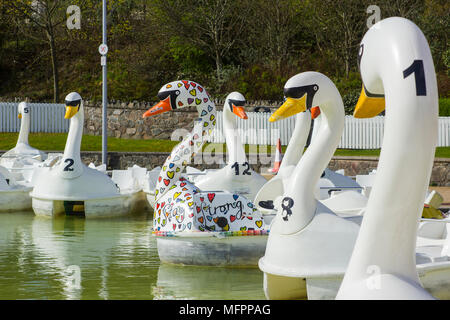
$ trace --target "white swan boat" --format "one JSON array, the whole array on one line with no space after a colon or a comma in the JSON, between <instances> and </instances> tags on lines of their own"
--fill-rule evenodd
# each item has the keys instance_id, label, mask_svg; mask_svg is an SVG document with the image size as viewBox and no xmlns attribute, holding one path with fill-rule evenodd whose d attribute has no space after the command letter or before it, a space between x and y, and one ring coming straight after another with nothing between
<instances>
[{"instance_id":1,"label":"white swan boat","mask_svg":"<svg viewBox=\"0 0 450 320\"><path fill-rule=\"evenodd\" d=\"M32 202L29 194L32 190L32 185L31 181L35 168L39 166L51 166L59 154L48 154L30 146L28 142L28 137L30 132L31 116L31 106L25 102L21 102L18 106L18 116L21 120L19 135L16 145L14 148L4 153L0 158L0 212L11 212L31 210L32 206Z\"/></svg>"},{"instance_id":2,"label":"white swan boat","mask_svg":"<svg viewBox=\"0 0 450 320\"><path fill-rule=\"evenodd\" d=\"M314 140L300 159L292 173L291 182L284 191L282 200L275 204L276 215L272 222L265 254L259 261L259 267L264 273L264 289L266 296L271 299L281 299L306 298L306 282L309 278L331 272L344 272L353 249L362 217L341 217L317 200L315 187L339 144L341 131L344 125L344 109L341 97L333 82L323 74L315 72L305 72L292 77L286 82L284 90L286 101L271 117L270 122L291 116L309 109L314 105L320 107L322 118L321 125Z\"/></svg>"},{"instance_id":3,"label":"white swan boat","mask_svg":"<svg viewBox=\"0 0 450 320\"><path fill-rule=\"evenodd\" d=\"M355 110L354 117L373 117L386 107L385 134L376 177L353 252L345 273L329 273L307 279L308 297L315 298L333 298L338 288L337 299L413 299L450 298L450 263L448 253L442 246L416 247L418 224L423 208L423 204L431 173L437 137L438 100L436 78L430 50L425 37L418 27L409 20L395 17L383 20L371 27L362 40L358 59L363 83L363 90ZM417 67L417 74L413 75L410 66Z\"/></svg>"},{"instance_id":4,"label":"white swan boat","mask_svg":"<svg viewBox=\"0 0 450 320\"><path fill-rule=\"evenodd\" d=\"M407 19L395 17L380 21L367 31L361 43L358 58L363 85L363 89L354 113L354 117L373 117L386 107L384 139L375 181L355 248L337 296L338 299L415 299L450 298L450 261L447 253L438 246L433 250L428 249L424 260L422 247L417 247L418 221L422 213L424 200L431 174L437 138L438 118L438 97L436 77L431 53L426 39L420 29L413 23ZM367 282L373 280L367 271L370 266L376 266L376 287L368 287ZM419 254L415 260L415 249ZM382 51L383 59L379 58Z\"/></svg>"},{"instance_id":5,"label":"white swan boat","mask_svg":"<svg viewBox=\"0 0 450 320\"><path fill-rule=\"evenodd\" d=\"M31 127L31 107L26 102L22 102L18 104L18 118L21 119L21 123L18 140L14 148L4 153L0 158L0 165L8 167L7 164L15 160L20 160L30 158L36 161L42 161L47 158L47 154L44 152L30 146L28 140L29 135Z\"/></svg>"},{"instance_id":6,"label":"white swan boat","mask_svg":"<svg viewBox=\"0 0 450 320\"><path fill-rule=\"evenodd\" d=\"M242 119L248 118L244 110L246 101L244 96L238 92L232 92L226 98L223 110L223 129L226 141L227 152L228 158L226 167L216 170L208 170L204 172L197 173L196 178L191 180L195 185L201 189L210 190L221 190L245 196L249 200L253 201L257 193L267 181L263 176L252 170L248 161L236 124L236 116Z\"/></svg>"},{"instance_id":7,"label":"white swan boat","mask_svg":"<svg viewBox=\"0 0 450 320\"><path fill-rule=\"evenodd\" d=\"M10 171L16 181L24 180L31 181L32 174L35 166L47 159L48 155L44 152L30 146L28 141L31 125L31 116L32 110L30 105L24 101L18 104L18 116L21 121L20 129L18 139L15 147L12 149L4 153L0 158L0 165L4 167Z\"/></svg>"},{"instance_id":8,"label":"white swan boat","mask_svg":"<svg viewBox=\"0 0 450 320\"><path fill-rule=\"evenodd\" d=\"M301 159L294 173L292 189L303 191L286 195L272 225L265 256L261 259L259 265L265 276L264 285L266 296L272 299L306 298L313 299L334 299L350 259L361 219L350 217L337 219L321 201L314 206L312 192L305 182L306 177L313 183L326 159L331 156L338 141L333 141L333 131L338 132L341 117L337 116L342 102L335 87L311 73L303 73L296 79L303 81L289 87L290 83L295 77L286 83L285 92L288 100L274 115L275 119L303 109L309 98L320 105L326 126L322 125L315 141ZM419 247L417 251L417 269L424 287L436 297L445 297L445 292L442 288L442 283L447 283L444 276L448 268L448 258L441 254L439 249L429 250L427 258ZM381 243L378 249L380 255L392 246L397 255L396 245L406 243L387 233L376 228L377 233L373 230L370 238L365 240L369 248L359 254L369 257L377 248L369 246ZM386 190L387 182L377 189L384 197L388 193L391 201L399 196L400 184ZM388 225L393 216L384 216L382 220L372 221L370 225L377 226ZM378 264L364 266L365 280L371 277ZM428 183L434 150L431 149L426 178ZM420 195L416 195L422 207L427 184ZM398 261L402 263L403 254L383 261ZM374 242L370 239L380 239L380 232L386 235L387 240ZM316 83L318 91L322 96L308 89ZM407 163L406 159L402 158L402 164L396 167L404 166L414 170ZM377 199L377 205L382 206L389 202L385 200ZM377 172L377 184L381 175L381 160ZM395 164L395 151L389 160L383 160ZM318 154L320 149L322 159L314 158L314 153ZM418 216L411 224L417 229ZM401 220L397 220L400 225L394 230L403 229ZM393 180L396 172L390 172L389 178ZM346 292L353 297L359 298L350 290ZM325 217L329 219L334 218L336 222L326 222ZM356 227L350 226L349 221L356 223ZM413 190L409 187L403 185L404 190ZM416 183L406 179L411 186ZM376 183L371 194L371 198L376 189ZM389 137L389 131L385 131L385 137ZM392 150L400 150L398 144ZM400 125L391 125L399 130ZM428 139L429 147L434 145ZM397 210L403 205L399 202ZM415 260L413 262L414 270L416 270ZM365 214L369 211L369 202ZM414 245L416 239L413 231ZM421 166L414 164L416 169ZM440 285L435 279L441 280ZM430 296L427 292L423 297ZM432 139L432 133L427 138ZM396 131L393 136L400 134ZM414 250L410 256L414 257Z\"/></svg>"},{"instance_id":9,"label":"white swan boat","mask_svg":"<svg viewBox=\"0 0 450 320\"><path fill-rule=\"evenodd\" d=\"M165 112L190 106L196 106L200 118L195 122L194 129L181 143L176 146L162 167L154 189L155 201L155 208L153 222L154 234L157 238L158 254L162 262L191 265L250 266L256 266L259 258L263 255L267 239L268 230L261 214L253 207L253 203L243 196L225 191L209 190L201 190L183 177L183 171L197 151L201 150L206 137L211 133L216 121L216 109L205 89L199 84L192 81L183 80L171 82L163 86L158 94L160 102L143 114L144 118Z\"/></svg>"},{"instance_id":10,"label":"white swan boat","mask_svg":"<svg viewBox=\"0 0 450 320\"><path fill-rule=\"evenodd\" d=\"M119 216L142 211L142 207L146 202L145 195L140 187L130 185L130 172L125 180L122 173L116 171L117 178L113 180L99 170L88 167L81 162L80 151L84 119L83 101L78 93L73 92L66 96L66 119L71 119L69 131L63 157L51 167L39 167L35 169L32 182L34 187L30 195L32 199L32 208L36 215L49 216L54 216L62 214L81 214L87 218Z\"/></svg>"}]
</instances>

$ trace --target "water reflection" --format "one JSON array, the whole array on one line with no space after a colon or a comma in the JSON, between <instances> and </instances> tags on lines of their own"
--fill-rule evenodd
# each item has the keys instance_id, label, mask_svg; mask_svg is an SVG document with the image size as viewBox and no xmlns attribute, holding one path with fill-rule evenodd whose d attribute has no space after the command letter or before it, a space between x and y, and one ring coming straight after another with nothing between
<instances>
[{"instance_id":1,"label":"water reflection","mask_svg":"<svg viewBox=\"0 0 450 320\"><path fill-rule=\"evenodd\" d=\"M161 264L159 268L157 284L153 289L154 299L180 299L199 300L222 299L265 299L263 291L263 274L256 268L232 268L210 267L177 266L166 264Z\"/></svg>"},{"instance_id":2,"label":"water reflection","mask_svg":"<svg viewBox=\"0 0 450 320\"><path fill-rule=\"evenodd\" d=\"M156 274L159 263L155 243L151 237L150 220L142 217L136 218L101 220L87 220L77 217L63 217L56 219L36 218L33 213L0 214L0 284L0 298L5 299L152 299L151 288L156 281Z\"/></svg>"},{"instance_id":3,"label":"water reflection","mask_svg":"<svg viewBox=\"0 0 450 320\"><path fill-rule=\"evenodd\" d=\"M64 217L53 219L37 217L31 212L0 214L0 299L198 299L264 299L262 273L257 269L244 269L208 268L161 265L158 257L155 238L151 236L151 217L144 215L123 218L88 220L78 217Z\"/></svg>"}]
</instances>

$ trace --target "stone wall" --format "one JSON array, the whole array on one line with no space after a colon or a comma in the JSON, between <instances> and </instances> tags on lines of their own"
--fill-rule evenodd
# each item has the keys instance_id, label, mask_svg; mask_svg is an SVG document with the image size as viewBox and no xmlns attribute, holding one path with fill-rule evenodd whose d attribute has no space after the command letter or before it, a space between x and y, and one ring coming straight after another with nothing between
<instances>
[{"instance_id":1,"label":"stone wall","mask_svg":"<svg viewBox=\"0 0 450 320\"><path fill-rule=\"evenodd\" d=\"M148 102L128 102L112 101L108 103L108 120L107 135L112 137L130 139L169 139L174 130L183 128L189 131L192 130L194 119L198 118L198 114L195 107L191 107L180 109L143 119L142 114L156 103ZM84 134L93 135L101 135L102 127L102 108L101 103L84 101L85 117L85 121ZM248 103L246 110L252 111L263 106L270 109L279 106L280 102L262 101L254 101ZM217 110L222 110L224 101L215 101Z\"/></svg>"},{"instance_id":2,"label":"stone wall","mask_svg":"<svg viewBox=\"0 0 450 320\"><path fill-rule=\"evenodd\" d=\"M162 152L108 152L107 164L108 170L117 169L124 169L131 167L135 164L148 169L152 169L163 164L170 153ZM378 157L360 157L354 156L350 157L336 156L331 159L328 166L329 169L334 170L344 169L347 176L354 176L360 174L367 174L378 166ZM450 187L450 159L442 158L435 158L430 183L433 186L443 186ZM254 171L265 173L267 169L273 167L274 155L269 154L262 158L255 154L247 154L251 166ZM209 169L220 168L227 159L223 157L217 157L222 160L213 162L212 157L195 158L194 163L189 165L202 170L209 168ZM85 151L81 153L82 159L87 165L92 162L97 166L101 164L102 155L101 152L91 151ZM0 156L5 152L6 151L0 151ZM52 152L63 152L61 151L49 151Z\"/></svg>"}]
</instances>

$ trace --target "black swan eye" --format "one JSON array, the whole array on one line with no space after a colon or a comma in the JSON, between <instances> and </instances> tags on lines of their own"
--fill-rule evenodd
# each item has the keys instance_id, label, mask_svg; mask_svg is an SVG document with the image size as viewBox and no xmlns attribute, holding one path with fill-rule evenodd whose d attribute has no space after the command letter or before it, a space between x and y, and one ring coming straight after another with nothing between
<instances>
[{"instance_id":1,"label":"black swan eye","mask_svg":"<svg viewBox=\"0 0 450 320\"><path fill-rule=\"evenodd\" d=\"M157 96L160 100L164 100L168 97L174 92L172 91L162 91L164 92L159 92L157 95Z\"/></svg>"},{"instance_id":2,"label":"black swan eye","mask_svg":"<svg viewBox=\"0 0 450 320\"><path fill-rule=\"evenodd\" d=\"M245 100L237 100L229 99L229 106L231 111L233 111L233 105L235 106L244 107L246 102Z\"/></svg>"},{"instance_id":3,"label":"black swan eye","mask_svg":"<svg viewBox=\"0 0 450 320\"><path fill-rule=\"evenodd\" d=\"M70 106L75 107L80 105L81 101L82 100L77 100L71 101L65 100L65 104L66 106Z\"/></svg>"}]
</instances>

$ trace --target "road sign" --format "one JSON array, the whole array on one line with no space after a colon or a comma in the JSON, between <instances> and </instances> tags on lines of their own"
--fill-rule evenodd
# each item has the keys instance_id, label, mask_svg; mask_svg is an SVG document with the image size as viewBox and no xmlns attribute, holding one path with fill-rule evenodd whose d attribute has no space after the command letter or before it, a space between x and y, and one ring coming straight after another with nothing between
<instances>
[{"instance_id":1,"label":"road sign","mask_svg":"<svg viewBox=\"0 0 450 320\"><path fill-rule=\"evenodd\" d=\"M102 55L106 55L108 51L108 46L106 44L102 44L98 47L100 48L98 49L100 54Z\"/></svg>"}]
</instances>

